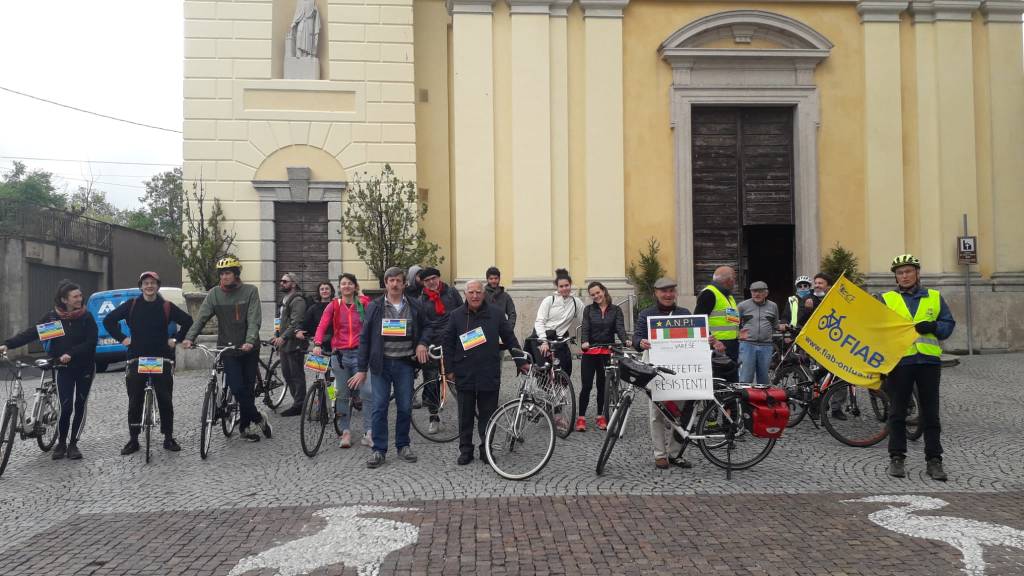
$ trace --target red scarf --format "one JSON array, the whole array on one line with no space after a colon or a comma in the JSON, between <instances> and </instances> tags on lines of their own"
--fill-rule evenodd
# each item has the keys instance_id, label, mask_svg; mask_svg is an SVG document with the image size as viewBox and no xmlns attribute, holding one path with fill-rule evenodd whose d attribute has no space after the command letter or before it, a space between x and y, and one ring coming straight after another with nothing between
<instances>
[{"instance_id":1,"label":"red scarf","mask_svg":"<svg viewBox=\"0 0 1024 576\"><path fill-rule=\"evenodd\" d=\"M432 291L425 287L423 289L423 293L433 302L436 314L439 316L445 315L446 309L440 295L440 290L436 292ZM442 289L446 285L441 284Z\"/></svg>"},{"instance_id":2,"label":"red scarf","mask_svg":"<svg viewBox=\"0 0 1024 576\"><path fill-rule=\"evenodd\" d=\"M79 319L84 316L87 310L84 306L72 312L68 312L58 307L55 311L61 320L75 320Z\"/></svg>"}]
</instances>

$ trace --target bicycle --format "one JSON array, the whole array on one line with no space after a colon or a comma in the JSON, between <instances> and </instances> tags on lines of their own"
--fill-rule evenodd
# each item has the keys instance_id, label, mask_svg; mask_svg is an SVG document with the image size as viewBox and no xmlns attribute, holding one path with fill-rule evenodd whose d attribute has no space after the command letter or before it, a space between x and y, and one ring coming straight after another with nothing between
<instances>
[{"instance_id":1,"label":"bicycle","mask_svg":"<svg viewBox=\"0 0 1024 576\"><path fill-rule=\"evenodd\" d=\"M428 355L439 363L438 378L420 383L414 388L413 393L411 421L413 427L422 437L433 442L444 443L454 441L459 436L457 392L454 381L449 378L446 372L443 350L441 346L428 346Z\"/></svg>"},{"instance_id":2,"label":"bicycle","mask_svg":"<svg viewBox=\"0 0 1024 576\"><path fill-rule=\"evenodd\" d=\"M489 464L496 473L509 480L523 480L536 474L548 463L554 450L556 430L547 399L539 396L546 396L547 392L540 390L539 382L549 377L547 372L534 365L527 374L521 376L517 398L502 404L493 414L486 428L484 441L485 453ZM521 350L509 350L514 359L527 360L530 356Z\"/></svg>"},{"instance_id":3,"label":"bicycle","mask_svg":"<svg viewBox=\"0 0 1024 576\"><path fill-rule=\"evenodd\" d=\"M619 375L618 359L624 357L639 358L640 354L628 348L624 345L606 344L592 345L598 347L609 348L612 352L603 370L604 374L606 406L606 413L610 416L618 407L623 396L630 385L622 381Z\"/></svg>"},{"instance_id":4,"label":"bicycle","mask_svg":"<svg viewBox=\"0 0 1024 576\"><path fill-rule=\"evenodd\" d=\"M8 463L16 432L23 441L34 438L41 451L49 453L57 439L61 406L57 396L56 371L64 366L51 359L41 359L36 361L34 366L42 371L39 384L33 397L31 416L26 416L26 401L24 396L22 370L33 365L11 360L4 354L0 358L13 366L13 378L8 381L8 398L5 405L0 433L0 475L2 475Z\"/></svg>"},{"instance_id":5,"label":"bicycle","mask_svg":"<svg viewBox=\"0 0 1024 576\"><path fill-rule=\"evenodd\" d=\"M173 373L174 361L169 359L146 357L138 357L129 360L126 364L126 378L133 364L138 371L140 363L146 371L141 372L148 375L144 392L143 401L142 420L137 424L132 424L144 430L145 436L145 460L147 464L151 461L151 435L152 429L158 422L156 407L157 398L153 383L154 374L163 374L168 364Z\"/></svg>"},{"instance_id":6,"label":"bicycle","mask_svg":"<svg viewBox=\"0 0 1024 576\"><path fill-rule=\"evenodd\" d=\"M546 340L549 346L550 360L545 361L538 367L536 363L534 365L544 376L537 381L536 397L547 405L554 421L557 435L564 440L572 433L577 415L576 394L572 380L560 367L560 362L553 352L554 348L558 346L567 346L573 340L568 335L560 338ZM528 338L527 341L536 341L540 339ZM565 411L569 412L566 418Z\"/></svg>"},{"instance_id":7,"label":"bicycle","mask_svg":"<svg viewBox=\"0 0 1024 576\"><path fill-rule=\"evenodd\" d=\"M211 373L206 387L201 416L200 457L205 460L208 456L212 441L212 429L219 422L225 437L229 437L233 434L239 418L239 410L238 405L227 384L223 366L222 355L229 350L238 350L236 346L228 346L219 348L196 344L195 348L199 349L212 359Z\"/></svg>"},{"instance_id":8,"label":"bicycle","mask_svg":"<svg viewBox=\"0 0 1024 576\"><path fill-rule=\"evenodd\" d=\"M333 377L329 368L324 372L318 371L313 384L307 392L303 404L300 421L300 444L305 455L311 458L317 454L324 438L327 422L331 420L338 435L342 435L335 410L335 403L328 392L328 387L333 383ZM343 382L333 385L348 385Z\"/></svg>"},{"instance_id":9,"label":"bicycle","mask_svg":"<svg viewBox=\"0 0 1024 576\"><path fill-rule=\"evenodd\" d=\"M276 410L284 400L288 388L280 375L280 366L279 359L275 359L276 347L272 346L268 340L261 340L261 345L270 349L270 353L266 362L260 357L254 392L254 399L263 395L263 403L272 410Z\"/></svg>"},{"instance_id":10,"label":"bicycle","mask_svg":"<svg viewBox=\"0 0 1024 576\"><path fill-rule=\"evenodd\" d=\"M654 401L647 386L655 378L665 374L675 374L672 370L630 358L624 355L619 358L620 377L630 384L618 407L611 417L597 462L596 471L599 476L603 473L615 444L622 436L635 394L639 389L650 399L654 408L659 410L680 441L681 447L674 459L680 459L691 440L696 443L702 455L715 466L725 469L729 480L733 470L748 469L765 459L776 443L776 439L753 436L753 422L744 405L742 390L752 386L726 382L718 377L713 379L714 399L694 402L682 411L670 409L668 402ZM734 452L743 452L740 456L734 457ZM724 459L720 453L724 448Z\"/></svg>"}]
</instances>

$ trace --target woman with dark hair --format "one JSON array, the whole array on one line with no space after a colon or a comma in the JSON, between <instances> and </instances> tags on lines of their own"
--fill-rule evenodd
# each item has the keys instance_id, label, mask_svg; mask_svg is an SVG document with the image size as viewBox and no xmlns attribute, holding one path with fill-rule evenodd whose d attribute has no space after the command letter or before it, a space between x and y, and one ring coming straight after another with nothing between
<instances>
[{"instance_id":1,"label":"woman with dark hair","mask_svg":"<svg viewBox=\"0 0 1024 576\"><path fill-rule=\"evenodd\" d=\"M29 328L7 340L0 347L0 355L40 339L41 333L45 338L44 349L60 368L57 372L57 384L61 407L58 443L51 456L55 460L66 458L76 460L82 457L77 440L94 374L94 361L98 335L98 327L93 317L84 306L84 299L80 286L68 280L61 280L54 298L54 308L37 321L37 325Z\"/></svg>"},{"instance_id":2,"label":"woman with dark hair","mask_svg":"<svg viewBox=\"0 0 1024 576\"><path fill-rule=\"evenodd\" d=\"M535 334L539 341L538 351L541 356L548 356L551 351L547 340L553 338L561 338L568 334L573 325L581 319L584 306L581 300L572 294L572 279L566 269L560 268L555 271L555 281L556 293L542 300L537 313L535 324ZM567 345L561 345L554 352L561 363L561 367L570 377L572 373L571 354Z\"/></svg>"},{"instance_id":3,"label":"woman with dark hair","mask_svg":"<svg viewBox=\"0 0 1024 576\"><path fill-rule=\"evenodd\" d=\"M315 299L307 308L301 330L297 332L296 337L303 340L309 339L315 334L320 321L323 315L324 311L335 296L335 287L328 281L323 281L318 284ZM327 354L330 353L329 341L324 347Z\"/></svg>"},{"instance_id":4,"label":"woman with dark hair","mask_svg":"<svg viewBox=\"0 0 1024 576\"><path fill-rule=\"evenodd\" d=\"M616 336L622 344L627 343L623 311L616 305L612 304L611 298L604 284L595 281L588 284L588 292L593 302L584 309L581 333L583 355L581 359L581 386L576 431L586 431L586 414L589 402L591 389L596 375L597 383L597 410L596 425L601 431L607 428L607 408L605 404L605 383L604 369L610 357L610 344L614 344Z\"/></svg>"},{"instance_id":5,"label":"woman with dark hair","mask_svg":"<svg viewBox=\"0 0 1024 576\"><path fill-rule=\"evenodd\" d=\"M338 426L342 433L339 444L340 448L350 448L352 443L350 425L349 400L363 399L364 434L361 444L372 447L371 429L372 425L371 395L372 391L368 378L358 389L350 389L347 383L357 369L360 337L366 307L370 300L359 292L359 283L352 273L344 273L339 276L338 287L338 297L327 304L320 318L315 332L313 353L320 355L326 347L333 351L331 365L335 378L336 399L335 404Z\"/></svg>"}]
</instances>

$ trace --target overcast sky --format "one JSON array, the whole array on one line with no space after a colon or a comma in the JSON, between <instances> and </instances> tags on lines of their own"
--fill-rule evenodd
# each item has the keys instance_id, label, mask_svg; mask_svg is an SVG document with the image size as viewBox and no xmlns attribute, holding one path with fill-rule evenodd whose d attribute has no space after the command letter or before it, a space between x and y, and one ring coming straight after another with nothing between
<instances>
[{"instance_id":1,"label":"overcast sky","mask_svg":"<svg viewBox=\"0 0 1024 576\"><path fill-rule=\"evenodd\" d=\"M36 1L0 0L0 86L92 111L181 131L182 117L183 21L181 0L101 0L54 0ZM148 177L182 163L181 134L138 127L72 111L0 90L0 156L169 164L164 166L25 160L29 167L47 170L59 176L55 182L71 191L91 175L113 203L121 207L136 206ZM12 158L0 158L0 173L11 168Z\"/></svg>"}]
</instances>

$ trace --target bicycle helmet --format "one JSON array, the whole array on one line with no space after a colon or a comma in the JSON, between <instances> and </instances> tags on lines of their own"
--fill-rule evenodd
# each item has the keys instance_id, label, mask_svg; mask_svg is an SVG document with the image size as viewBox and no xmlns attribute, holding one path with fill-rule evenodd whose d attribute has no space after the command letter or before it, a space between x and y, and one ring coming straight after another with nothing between
<instances>
[{"instance_id":1,"label":"bicycle helmet","mask_svg":"<svg viewBox=\"0 0 1024 576\"><path fill-rule=\"evenodd\" d=\"M804 283L810 285L812 284L812 280L806 275L802 275L798 277L797 277L794 283L794 285L798 285Z\"/></svg>"},{"instance_id":2,"label":"bicycle helmet","mask_svg":"<svg viewBox=\"0 0 1024 576\"><path fill-rule=\"evenodd\" d=\"M233 268L239 271L243 268L239 260L233 256L227 256L217 261L216 268L218 271Z\"/></svg>"},{"instance_id":3,"label":"bicycle helmet","mask_svg":"<svg viewBox=\"0 0 1024 576\"><path fill-rule=\"evenodd\" d=\"M918 269L921 267L919 259L911 254L903 254L898 256L897 256L892 260L891 267L891 271L893 272L898 268L909 265L913 266Z\"/></svg>"},{"instance_id":4,"label":"bicycle helmet","mask_svg":"<svg viewBox=\"0 0 1024 576\"><path fill-rule=\"evenodd\" d=\"M151 271L146 271L141 273L138 280L138 286L141 287L142 283L147 277L151 278L156 281L159 287L161 285L161 281L160 277L157 272Z\"/></svg>"}]
</instances>

